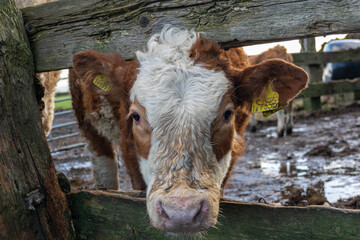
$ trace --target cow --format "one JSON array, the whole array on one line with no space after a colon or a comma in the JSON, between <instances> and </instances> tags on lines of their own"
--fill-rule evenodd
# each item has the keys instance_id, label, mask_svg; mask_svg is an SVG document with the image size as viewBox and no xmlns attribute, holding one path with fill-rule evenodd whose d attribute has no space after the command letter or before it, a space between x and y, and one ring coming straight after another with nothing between
<instances>
[{"instance_id":1,"label":"cow","mask_svg":"<svg viewBox=\"0 0 360 240\"><path fill-rule=\"evenodd\" d=\"M55 94L56 86L58 82L61 78L60 77L61 71L52 71L50 72L44 72L36 74L36 76L44 87L44 96L42 99L44 103L44 108L41 113L41 117L42 125L45 136L48 136L51 130L54 117L55 101L54 103L55 98Z\"/></svg>"},{"instance_id":2,"label":"cow","mask_svg":"<svg viewBox=\"0 0 360 240\"><path fill-rule=\"evenodd\" d=\"M73 58L73 68L68 75L73 107L79 126L88 141L94 176L97 184L110 189L119 189L116 156L121 153L134 189L146 190L147 199L146 204L151 224L157 229L176 235L195 235L210 228L216 224L219 211L219 200L236 160L244 151L244 131L249 119L252 102L255 98L264 99L264 89L270 87L279 94L278 104L284 106L307 86L308 76L304 70L283 60L269 60L250 66L248 59L242 48L224 50L215 42L207 39L193 30L165 26L160 32L153 35L148 41L146 50L136 52L136 60L125 61L119 54L104 54L89 50L77 53Z\"/></svg>"},{"instance_id":3,"label":"cow","mask_svg":"<svg viewBox=\"0 0 360 240\"><path fill-rule=\"evenodd\" d=\"M293 126L293 103L294 102L290 101L287 107L276 112L277 120L277 136L282 138L285 134L287 135L291 135ZM278 58L282 59L290 63L293 63L293 58L291 54L288 54L286 48L283 46L278 45L260 54L255 56L249 57L250 64L253 65L258 64L266 60ZM256 124L255 114L253 114L251 118L250 125L250 132L256 132Z\"/></svg>"}]
</instances>

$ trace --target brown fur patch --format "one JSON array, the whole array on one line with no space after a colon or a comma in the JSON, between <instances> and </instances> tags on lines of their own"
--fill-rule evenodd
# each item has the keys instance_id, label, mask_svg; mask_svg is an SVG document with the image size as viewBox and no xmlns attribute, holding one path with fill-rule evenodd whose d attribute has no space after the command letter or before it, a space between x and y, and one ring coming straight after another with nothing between
<instances>
[{"instance_id":1,"label":"brown fur patch","mask_svg":"<svg viewBox=\"0 0 360 240\"><path fill-rule=\"evenodd\" d=\"M242 71L234 71L231 77L234 84L236 86L235 91L236 100L240 105L244 105L249 112L250 110L252 101L256 96L260 96L267 84L271 85L274 91L279 93L279 105L285 105L290 101L303 89L307 86L308 76L304 70L297 66L280 59L274 59L272 60L267 60L259 64L249 67Z\"/></svg>"},{"instance_id":2,"label":"brown fur patch","mask_svg":"<svg viewBox=\"0 0 360 240\"><path fill-rule=\"evenodd\" d=\"M214 69L217 71L224 71L229 81L229 86L232 100L236 108L235 125L235 133L230 127L223 129L224 133L223 135L217 133L221 128L220 119L221 110L220 110L218 119L213 122L212 131L212 141L214 144L213 148L216 155L217 159L221 159L232 145L232 160L227 174L223 182L222 189L223 189L229 177L236 160L244 151L245 143L243 139L245 128L249 120L251 104L255 97L260 97L264 90L267 84L271 85L274 91L278 92L280 96L279 101L282 106L291 100L306 86L308 78L307 74L300 68L292 64L279 59L277 60L269 60L257 65L251 66L249 61L242 48L238 48L226 50L221 49L217 43L203 38L199 38L190 50L189 55L198 64L202 64L208 69ZM286 49L277 45L272 51L269 51L257 58L258 61L264 57L268 58L273 56L282 57L287 61L292 61L291 55L286 54Z\"/></svg>"},{"instance_id":3,"label":"brown fur patch","mask_svg":"<svg viewBox=\"0 0 360 240\"><path fill-rule=\"evenodd\" d=\"M269 59L279 58L291 63L293 63L293 58L291 54L288 54L286 48L282 46L278 45L274 47L269 49L266 51L260 54L249 58L250 64L253 65L257 64Z\"/></svg>"},{"instance_id":4,"label":"brown fur patch","mask_svg":"<svg viewBox=\"0 0 360 240\"><path fill-rule=\"evenodd\" d=\"M250 117L247 111L245 111L239 107L236 109L235 124L235 131L236 131L232 139L233 143L232 144L232 156L229 168L228 169L227 173L222 183L221 192L221 196L223 196L224 190L225 187L231 175L232 170L238 158L245 153L245 142L244 137L245 129L249 121Z\"/></svg>"},{"instance_id":5,"label":"brown fur patch","mask_svg":"<svg viewBox=\"0 0 360 240\"><path fill-rule=\"evenodd\" d=\"M235 69L239 70L244 69L250 66L249 60L242 47L237 47L239 48L233 48L226 50L222 50L221 53L220 57L223 59L225 59L229 62L230 66L231 69Z\"/></svg>"},{"instance_id":6,"label":"brown fur patch","mask_svg":"<svg viewBox=\"0 0 360 240\"><path fill-rule=\"evenodd\" d=\"M149 151L150 153L151 143L151 138L152 130L146 118L146 109L138 102L136 98L135 99L133 103L130 108L130 112L129 114L136 112L140 115L141 119L141 123L136 123L135 119L133 122L132 128L133 132L134 138L137 148L139 155L145 159L148 159Z\"/></svg>"},{"instance_id":7,"label":"brown fur patch","mask_svg":"<svg viewBox=\"0 0 360 240\"><path fill-rule=\"evenodd\" d=\"M225 58L221 58L220 53L223 51L216 42L200 37L199 37L192 47L189 53L189 57L193 59L194 59L195 63L204 65L205 68L210 69L214 69L218 71L220 71L226 69L228 65L228 60Z\"/></svg>"},{"instance_id":8,"label":"brown fur patch","mask_svg":"<svg viewBox=\"0 0 360 240\"><path fill-rule=\"evenodd\" d=\"M132 119L127 118L130 106L129 92L136 78L139 63L135 60L131 61L126 61L120 56L116 54L102 54L90 50L75 54L73 61L74 69L70 72L69 79L69 83L73 100L73 106L80 128L89 140L92 147L100 156L114 157L113 149L108 139L104 136L100 136L91 124L84 118L87 114L98 111L101 107L101 102L100 95L106 98L111 107L121 133L121 140L119 143L124 161L134 189L145 190L146 186L139 169L139 159L132 131ZM92 83L93 79L99 74L107 76L113 86L107 94Z\"/></svg>"},{"instance_id":9,"label":"brown fur patch","mask_svg":"<svg viewBox=\"0 0 360 240\"><path fill-rule=\"evenodd\" d=\"M235 126L234 128L235 117L236 113L229 94L226 94L223 98L220 104L218 117L214 120L211 126L211 139L213 150L215 154L218 161L219 161L232 149L232 145L233 141ZM232 111L233 113L231 117L228 121L223 120L223 114L228 110Z\"/></svg>"},{"instance_id":10,"label":"brown fur patch","mask_svg":"<svg viewBox=\"0 0 360 240\"><path fill-rule=\"evenodd\" d=\"M212 124L212 139L214 153L219 161L230 149L232 152L232 159L227 174L222 183L221 196L228 180L232 169L238 157L244 153L245 143L243 138L246 126L249 120L249 112L244 109L242 104L252 98L252 93L241 92L241 100L236 93L236 90L239 86L235 84L242 84L234 80L235 75L250 66L247 56L241 47L227 50L221 49L217 43L207 39L199 38L192 48L189 54L197 64L202 64L209 69L214 69L218 71L224 71L229 80L229 91L222 101L220 109L227 107L225 103L233 102L236 109L234 110L233 117L234 124L221 128L221 121L223 112L219 109L219 116Z\"/></svg>"},{"instance_id":11,"label":"brown fur patch","mask_svg":"<svg viewBox=\"0 0 360 240\"><path fill-rule=\"evenodd\" d=\"M233 79L237 77L236 74L240 72L244 69L250 66L247 56L241 47L237 48L233 48L228 50L224 50L220 48L218 44L210 40L202 38L199 38L195 43L189 53L190 57L194 59L195 63L199 64L203 64L209 68L219 70L223 70L229 79L229 93L231 93L232 99L236 108L235 119L235 124L237 133L242 136L244 132L244 127L238 124L247 124L247 121L244 121L244 115L246 112L242 110L242 107L238 107L239 105L239 97L234 94L239 86L235 85L238 82ZM245 102L249 100L253 95L242 92L240 94L246 95L241 100Z\"/></svg>"},{"instance_id":12,"label":"brown fur patch","mask_svg":"<svg viewBox=\"0 0 360 240\"><path fill-rule=\"evenodd\" d=\"M100 102L99 96L93 96L89 92L85 91L81 91L81 85L75 80L78 80L76 73L72 70L70 70L69 77L69 83L71 91L73 108L78 121L79 127L82 131L84 135L88 140L92 149L100 156L105 156L109 158L114 158L114 152L111 144L109 140L105 137L100 135L89 120L85 119L85 108L94 108L92 111L95 111L95 105L93 99L90 100L89 98L95 98L97 97L96 105L100 110L100 105L98 105L99 100ZM86 96L84 99L82 98L83 94Z\"/></svg>"}]
</instances>

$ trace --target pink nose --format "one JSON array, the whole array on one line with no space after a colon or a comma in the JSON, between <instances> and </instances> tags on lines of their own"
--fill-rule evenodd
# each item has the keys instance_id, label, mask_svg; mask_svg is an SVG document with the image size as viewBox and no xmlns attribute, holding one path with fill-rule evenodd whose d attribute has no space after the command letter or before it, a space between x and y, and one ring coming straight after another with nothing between
<instances>
[{"instance_id":1,"label":"pink nose","mask_svg":"<svg viewBox=\"0 0 360 240\"><path fill-rule=\"evenodd\" d=\"M156 205L156 210L159 220L163 223L162 226L164 231L174 232L191 231L198 231L202 230L201 225L202 220L207 216L209 208L208 202L204 199L195 199L194 197L184 198L180 198L171 198L164 201L159 200Z\"/></svg>"}]
</instances>

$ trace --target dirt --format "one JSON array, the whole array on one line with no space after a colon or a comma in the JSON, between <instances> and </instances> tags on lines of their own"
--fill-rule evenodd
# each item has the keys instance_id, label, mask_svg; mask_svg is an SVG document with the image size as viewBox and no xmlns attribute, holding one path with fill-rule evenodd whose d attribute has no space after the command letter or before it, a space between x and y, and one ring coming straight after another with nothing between
<instances>
[{"instance_id":1,"label":"dirt","mask_svg":"<svg viewBox=\"0 0 360 240\"><path fill-rule=\"evenodd\" d=\"M339 199L335 204L334 202L333 206L338 208L353 209L360 209L360 195L358 196L353 197L346 199Z\"/></svg>"},{"instance_id":2,"label":"dirt","mask_svg":"<svg viewBox=\"0 0 360 240\"><path fill-rule=\"evenodd\" d=\"M290 196L288 200L285 203L286 206L298 206L317 205L321 205L326 204L327 200L324 193L317 190L311 187L310 187L305 191L302 189L296 189L296 188L292 191Z\"/></svg>"},{"instance_id":3,"label":"dirt","mask_svg":"<svg viewBox=\"0 0 360 240\"><path fill-rule=\"evenodd\" d=\"M360 202L360 104L329 110L309 113L303 112L297 112L294 120L295 124L292 135L281 138L276 137L276 121L263 122L258 125L258 131L254 133L247 132L245 137L247 141L247 153L238 160L226 189L224 197L236 200L247 201L257 201L264 198L266 202L273 202L288 205L322 204L327 201L337 207L359 208ZM53 156L56 168L67 176L73 189L94 188L94 181L91 174L91 164L88 154L81 147L59 152L54 152ZM119 160L119 170L121 190L131 190L131 184L124 165ZM49 145L53 148L85 141L83 137L78 136L73 138L58 141ZM53 130L53 136L66 133L66 134L78 131L76 125ZM75 121L73 114L55 117L55 124L71 121Z\"/></svg>"}]
</instances>

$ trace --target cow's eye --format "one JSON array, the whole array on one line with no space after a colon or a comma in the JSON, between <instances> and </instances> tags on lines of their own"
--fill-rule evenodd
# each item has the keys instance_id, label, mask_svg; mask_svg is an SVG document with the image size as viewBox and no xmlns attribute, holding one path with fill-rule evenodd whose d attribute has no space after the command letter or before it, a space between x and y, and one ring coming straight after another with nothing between
<instances>
[{"instance_id":1,"label":"cow's eye","mask_svg":"<svg viewBox=\"0 0 360 240\"><path fill-rule=\"evenodd\" d=\"M223 116L223 120L225 121L229 120L232 115L232 111L229 110L225 112Z\"/></svg>"},{"instance_id":2,"label":"cow's eye","mask_svg":"<svg viewBox=\"0 0 360 240\"><path fill-rule=\"evenodd\" d=\"M140 122L141 118L139 114L135 112L133 114L132 112L132 117L135 121Z\"/></svg>"}]
</instances>

